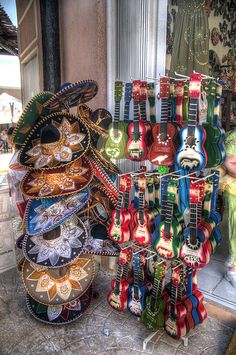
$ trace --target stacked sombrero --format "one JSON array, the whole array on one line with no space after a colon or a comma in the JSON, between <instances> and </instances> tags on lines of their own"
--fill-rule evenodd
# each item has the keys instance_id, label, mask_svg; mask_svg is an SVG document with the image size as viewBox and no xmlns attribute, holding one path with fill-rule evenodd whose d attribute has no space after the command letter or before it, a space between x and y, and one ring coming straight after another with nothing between
<instances>
[{"instance_id":1,"label":"stacked sombrero","mask_svg":"<svg viewBox=\"0 0 236 355\"><path fill-rule=\"evenodd\" d=\"M117 172L117 168L113 164L102 157L95 147L95 134L106 135L106 130L104 122L107 118L106 128L110 122L109 112L100 108L99 114L84 104L95 96L98 88L96 82L91 80L87 80L68 85L56 94L42 93L34 97L26 107L14 132L14 142L21 146L18 158L20 164L29 171L21 182L21 191L28 200L24 216L25 232L22 247L25 260L22 266L22 279L27 292L27 305L31 313L38 319L44 322L55 324L60 324L73 321L79 317L89 305L92 295L91 285L94 277L95 269L95 263L89 254L118 255L118 250L112 245L108 245L104 248L100 243L92 242L98 237L103 244L107 238L106 233L112 210L116 205L117 190L114 185L114 176ZM78 116L70 113L69 108L78 105ZM95 123L96 117L102 121L101 125ZM101 120L101 115L108 117ZM91 140L91 131L93 136Z\"/></svg>"}]
</instances>

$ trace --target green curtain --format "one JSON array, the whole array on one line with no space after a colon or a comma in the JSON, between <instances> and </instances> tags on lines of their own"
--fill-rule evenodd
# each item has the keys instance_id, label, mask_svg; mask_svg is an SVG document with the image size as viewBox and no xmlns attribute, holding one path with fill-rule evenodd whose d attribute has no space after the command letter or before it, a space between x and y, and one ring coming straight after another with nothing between
<instances>
[{"instance_id":1,"label":"green curtain","mask_svg":"<svg viewBox=\"0 0 236 355\"><path fill-rule=\"evenodd\" d=\"M209 33L208 18L204 8L205 4L205 0L178 0L178 12L176 16L176 21L174 31L174 38L170 71L170 75L174 75L174 71L187 75L195 70L204 74L208 74L209 60Z\"/></svg>"}]
</instances>

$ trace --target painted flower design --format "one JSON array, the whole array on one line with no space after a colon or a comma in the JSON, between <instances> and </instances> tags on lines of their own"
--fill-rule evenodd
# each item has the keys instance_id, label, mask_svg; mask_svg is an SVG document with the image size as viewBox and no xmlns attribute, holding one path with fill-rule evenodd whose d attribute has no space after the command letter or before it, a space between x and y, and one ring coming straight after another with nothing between
<instances>
[{"instance_id":1,"label":"painted flower design","mask_svg":"<svg viewBox=\"0 0 236 355\"><path fill-rule=\"evenodd\" d=\"M40 138L32 140L33 147L25 153L30 157L27 161L27 163L34 163L34 168L38 169L46 166L53 167L57 165L58 163L63 162L67 163L71 161L74 153L75 154L80 152L84 149L81 143L85 138L85 134L80 132L79 122L78 121L71 124L64 116L61 123L52 120L51 125L55 127L59 130L60 134L60 138L57 142L49 143L40 144Z\"/></svg>"},{"instance_id":2,"label":"painted flower design","mask_svg":"<svg viewBox=\"0 0 236 355\"><path fill-rule=\"evenodd\" d=\"M60 258L70 259L72 256L72 248L81 248L82 250L83 245L81 241L82 240L81 236L82 236L85 230L81 228L76 224L76 220L72 217L60 226L60 236L55 239L51 240L47 240L42 236L31 237L30 239L32 247L29 249L28 253L32 255L37 254L36 262L41 263L47 260L49 260L52 266L56 266Z\"/></svg>"},{"instance_id":3,"label":"painted flower design","mask_svg":"<svg viewBox=\"0 0 236 355\"><path fill-rule=\"evenodd\" d=\"M72 290L82 291L82 287L80 281L87 277L88 277L88 273L84 269L91 259L81 258L77 262L67 267L67 274L60 279L55 279L50 273L50 269L34 268L34 270L27 278L27 280L32 281L36 281L37 283L35 290L38 293L42 293L46 292L50 302L54 300L58 296L66 302L69 300Z\"/></svg>"}]
</instances>

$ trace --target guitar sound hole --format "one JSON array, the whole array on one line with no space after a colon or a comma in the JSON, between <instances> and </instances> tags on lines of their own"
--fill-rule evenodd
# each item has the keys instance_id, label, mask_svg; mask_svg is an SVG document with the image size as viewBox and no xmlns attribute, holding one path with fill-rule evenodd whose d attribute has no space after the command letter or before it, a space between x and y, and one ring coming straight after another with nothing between
<instances>
[{"instance_id":1,"label":"guitar sound hole","mask_svg":"<svg viewBox=\"0 0 236 355\"><path fill-rule=\"evenodd\" d=\"M191 136L187 138L187 145L189 145L191 147L195 145L195 138L192 136Z\"/></svg>"},{"instance_id":2,"label":"guitar sound hole","mask_svg":"<svg viewBox=\"0 0 236 355\"><path fill-rule=\"evenodd\" d=\"M166 141L167 137L168 136L164 133L161 133L159 137L160 137L160 141L162 141L162 142Z\"/></svg>"}]
</instances>

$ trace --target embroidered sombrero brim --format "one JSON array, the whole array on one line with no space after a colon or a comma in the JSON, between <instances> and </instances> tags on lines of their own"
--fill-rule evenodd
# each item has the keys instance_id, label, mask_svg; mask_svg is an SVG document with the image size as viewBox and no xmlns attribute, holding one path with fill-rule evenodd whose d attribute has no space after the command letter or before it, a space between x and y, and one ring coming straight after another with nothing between
<instances>
[{"instance_id":1,"label":"embroidered sombrero brim","mask_svg":"<svg viewBox=\"0 0 236 355\"><path fill-rule=\"evenodd\" d=\"M67 265L78 258L82 252L87 241L87 230L82 220L75 216L72 216L55 229L41 235L33 236L26 235L23 242L22 248L25 258L31 262L40 266L51 268L56 268Z\"/></svg>"},{"instance_id":2,"label":"embroidered sombrero brim","mask_svg":"<svg viewBox=\"0 0 236 355\"><path fill-rule=\"evenodd\" d=\"M91 133L97 135L101 136L105 139L109 138L108 137L108 132L106 128L104 128L106 125L104 121L108 120L110 122L112 121L112 117L109 112L104 109L97 109L103 111L100 111L100 117L103 112L107 116L102 118L98 118L98 122L92 120L91 117L93 117L93 112L95 116L96 115L98 111L96 110L94 111L85 104L82 104L78 106L77 111L77 115L80 119L84 120L85 124L91 129Z\"/></svg>"},{"instance_id":3,"label":"embroidered sombrero brim","mask_svg":"<svg viewBox=\"0 0 236 355\"><path fill-rule=\"evenodd\" d=\"M22 113L13 132L13 142L16 144L23 145L28 135L35 124L40 118L41 117L46 115L49 114L49 110L44 107L43 108L43 104L51 98L52 98L54 94L50 92L41 92L32 98L28 103Z\"/></svg>"},{"instance_id":4,"label":"embroidered sombrero brim","mask_svg":"<svg viewBox=\"0 0 236 355\"><path fill-rule=\"evenodd\" d=\"M19 161L21 164L29 169L44 169L67 165L68 164L84 155L89 147L90 141L90 134L86 125L75 116L67 113L54 113L44 118L34 126L23 145L19 154ZM60 134L60 139L51 143L42 143L40 140L40 135L43 128L48 126L58 130Z\"/></svg>"},{"instance_id":5,"label":"embroidered sombrero brim","mask_svg":"<svg viewBox=\"0 0 236 355\"><path fill-rule=\"evenodd\" d=\"M78 193L71 195L63 197L59 197L51 199L33 200L28 201L25 213L24 218L26 229L26 233L30 235L39 235L49 231L53 229L59 225L63 223L72 215L76 213L82 209L88 203L89 197L89 191L87 187Z\"/></svg>"},{"instance_id":6,"label":"embroidered sombrero brim","mask_svg":"<svg viewBox=\"0 0 236 355\"><path fill-rule=\"evenodd\" d=\"M22 268L22 280L27 291L33 299L43 304L50 305L62 305L70 302L80 297L85 293L92 283L95 273L95 263L92 257L87 254L82 254L75 262L63 267L56 269L51 269L40 267L31 263L27 260L24 261Z\"/></svg>"},{"instance_id":7,"label":"embroidered sombrero brim","mask_svg":"<svg viewBox=\"0 0 236 355\"><path fill-rule=\"evenodd\" d=\"M54 111L59 111L66 108L76 106L79 104L84 103L89 101L97 94L98 90L98 86L96 81L92 80L85 80L70 84L66 86L52 97L43 105L47 108Z\"/></svg>"},{"instance_id":8,"label":"embroidered sombrero brim","mask_svg":"<svg viewBox=\"0 0 236 355\"><path fill-rule=\"evenodd\" d=\"M121 173L121 171L113 162L108 159L106 159L104 155L97 149L94 147L93 146L90 150L90 153L95 160L99 162L108 174L117 174Z\"/></svg>"},{"instance_id":9,"label":"embroidered sombrero brim","mask_svg":"<svg viewBox=\"0 0 236 355\"><path fill-rule=\"evenodd\" d=\"M93 293L93 289L91 285L86 292L79 298L69 303L59 306L48 306L40 303L35 300L28 294L26 296L26 301L27 307L31 315L36 319L44 323L52 325L63 325L74 321L81 317L90 305Z\"/></svg>"},{"instance_id":10,"label":"embroidered sombrero brim","mask_svg":"<svg viewBox=\"0 0 236 355\"><path fill-rule=\"evenodd\" d=\"M26 175L21 183L20 188L24 195L30 198L36 199L51 198L68 195L73 193L78 192L88 186L93 177L93 170L92 166L90 162L86 157L82 157L69 165L64 167L59 167L55 169L49 169L46 171L29 171Z\"/></svg>"}]
</instances>

